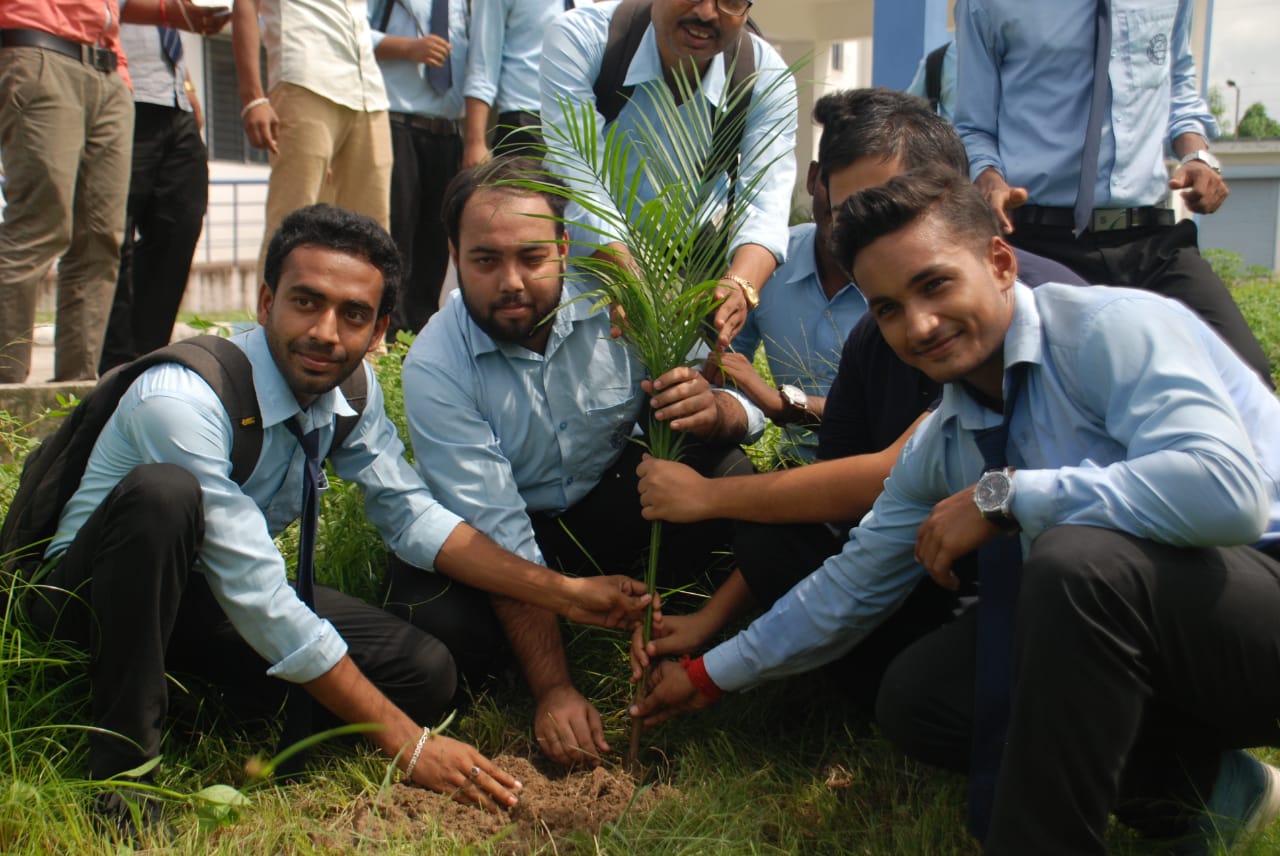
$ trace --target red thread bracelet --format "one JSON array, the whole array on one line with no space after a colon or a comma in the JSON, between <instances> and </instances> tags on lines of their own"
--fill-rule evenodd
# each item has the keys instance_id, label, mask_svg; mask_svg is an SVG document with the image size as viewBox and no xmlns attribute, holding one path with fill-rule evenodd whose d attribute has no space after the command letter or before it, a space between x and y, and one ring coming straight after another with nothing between
<instances>
[{"instance_id":1,"label":"red thread bracelet","mask_svg":"<svg viewBox=\"0 0 1280 856\"><path fill-rule=\"evenodd\" d=\"M167 6L168 0L161 0L159 4L161 25L168 29L172 29L169 23L167 12Z\"/></svg>"},{"instance_id":2,"label":"red thread bracelet","mask_svg":"<svg viewBox=\"0 0 1280 856\"><path fill-rule=\"evenodd\" d=\"M702 656L692 660L687 654L679 660L693 686L703 697L712 702L717 701L723 696L723 692L708 675Z\"/></svg>"}]
</instances>

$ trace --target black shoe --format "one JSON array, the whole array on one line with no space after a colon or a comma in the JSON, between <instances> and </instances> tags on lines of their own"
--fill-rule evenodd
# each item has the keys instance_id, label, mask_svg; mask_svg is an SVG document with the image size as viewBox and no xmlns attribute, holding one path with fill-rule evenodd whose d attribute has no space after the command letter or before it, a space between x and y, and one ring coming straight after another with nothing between
<instances>
[{"instance_id":1,"label":"black shoe","mask_svg":"<svg viewBox=\"0 0 1280 856\"><path fill-rule=\"evenodd\" d=\"M156 837L167 838L172 836L173 829L163 821L163 804L160 799L149 794L122 790L100 792L93 800L92 811L99 829L107 836L135 844L145 837Z\"/></svg>"}]
</instances>

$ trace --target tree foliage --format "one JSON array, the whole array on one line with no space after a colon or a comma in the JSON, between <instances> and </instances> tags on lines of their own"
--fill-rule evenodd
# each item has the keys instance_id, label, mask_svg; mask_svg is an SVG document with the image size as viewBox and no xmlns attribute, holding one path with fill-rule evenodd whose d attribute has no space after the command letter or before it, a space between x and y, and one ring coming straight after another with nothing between
<instances>
[{"instance_id":1,"label":"tree foliage","mask_svg":"<svg viewBox=\"0 0 1280 856\"><path fill-rule=\"evenodd\" d=\"M1268 115L1264 106L1261 102L1255 102L1245 112L1240 120L1237 137L1242 138L1280 138L1280 123Z\"/></svg>"}]
</instances>

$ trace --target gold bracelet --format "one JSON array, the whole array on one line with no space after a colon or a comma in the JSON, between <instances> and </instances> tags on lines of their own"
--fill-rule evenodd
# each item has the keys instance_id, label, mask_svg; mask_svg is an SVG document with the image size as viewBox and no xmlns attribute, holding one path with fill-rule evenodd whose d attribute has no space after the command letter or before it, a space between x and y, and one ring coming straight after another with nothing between
<instances>
[{"instance_id":1,"label":"gold bracelet","mask_svg":"<svg viewBox=\"0 0 1280 856\"><path fill-rule=\"evenodd\" d=\"M195 88L193 84L190 80L184 80L183 85L183 89L189 93L195 93Z\"/></svg>"},{"instance_id":2,"label":"gold bracelet","mask_svg":"<svg viewBox=\"0 0 1280 856\"><path fill-rule=\"evenodd\" d=\"M750 311L759 306L760 299L757 291L750 281L744 278L731 273L726 272L720 279L723 281L727 280L737 285L742 293Z\"/></svg>"}]
</instances>

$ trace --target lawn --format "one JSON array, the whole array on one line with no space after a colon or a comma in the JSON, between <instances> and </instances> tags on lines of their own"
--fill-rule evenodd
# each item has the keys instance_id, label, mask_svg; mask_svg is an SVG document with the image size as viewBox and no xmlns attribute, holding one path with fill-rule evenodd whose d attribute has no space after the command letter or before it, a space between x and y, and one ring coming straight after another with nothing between
<instances>
[{"instance_id":1,"label":"lawn","mask_svg":"<svg viewBox=\"0 0 1280 856\"><path fill-rule=\"evenodd\" d=\"M972 854L979 850L964 832L964 779L911 762L894 751L846 701L837 680L821 674L770 684L751 692L732 695L701 715L681 719L645 735L650 796L599 831L558 836L538 852L562 854L745 854L749 853ZM504 835L465 846L441 832L428 816L409 822L376 808L362 826L351 822L357 808L375 803L387 775L387 761L351 738L340 738L313 752L311 773L299 783L282 785L249 774L274 747L274 735L265 730L238 730L219 723L217 708L206 706L166 736L158 781L169 802L170 835L164 841L144 839L137 849L180 854L337 853L507 853ZM87 805L101 784L83 781L88 713L83 661L65 651L35 642L9 608L0 614L0 853L121 853L121 844L96 833ZM356 491L338 485L326 500L319 564L332 582L369 598L376 592L382 557L376 537L363 522ZM605 716L608 740L617 749L625 749L629 724L623 712L630 696L623 640L605 631L565 626L577 684ZM485 753L532 757L529 699L521 686L506 686L484 692L450 724L449 734L475 742ZM1272 359L1273 373L1280 369L1280 281L1255 275L1240 281L1234 292ZM380 368L393 410L401 406L393 356ZM0 442L23 446L22 429L0 415ZM17 478L14 466L0 467L0 514ZM1113 853L1147 853L1118 828L1112 836ZM174 707L195 711L198 701L181 686L173 686ZM1253 849L1258 854L1280 851L1280 835L1274 832ZM247 799L238 807L227 803L237 792ZM620 769L622 756L614 754L605 764ZM289 532L281 549L292 554Z\"/></svg>"}]
</instances>

